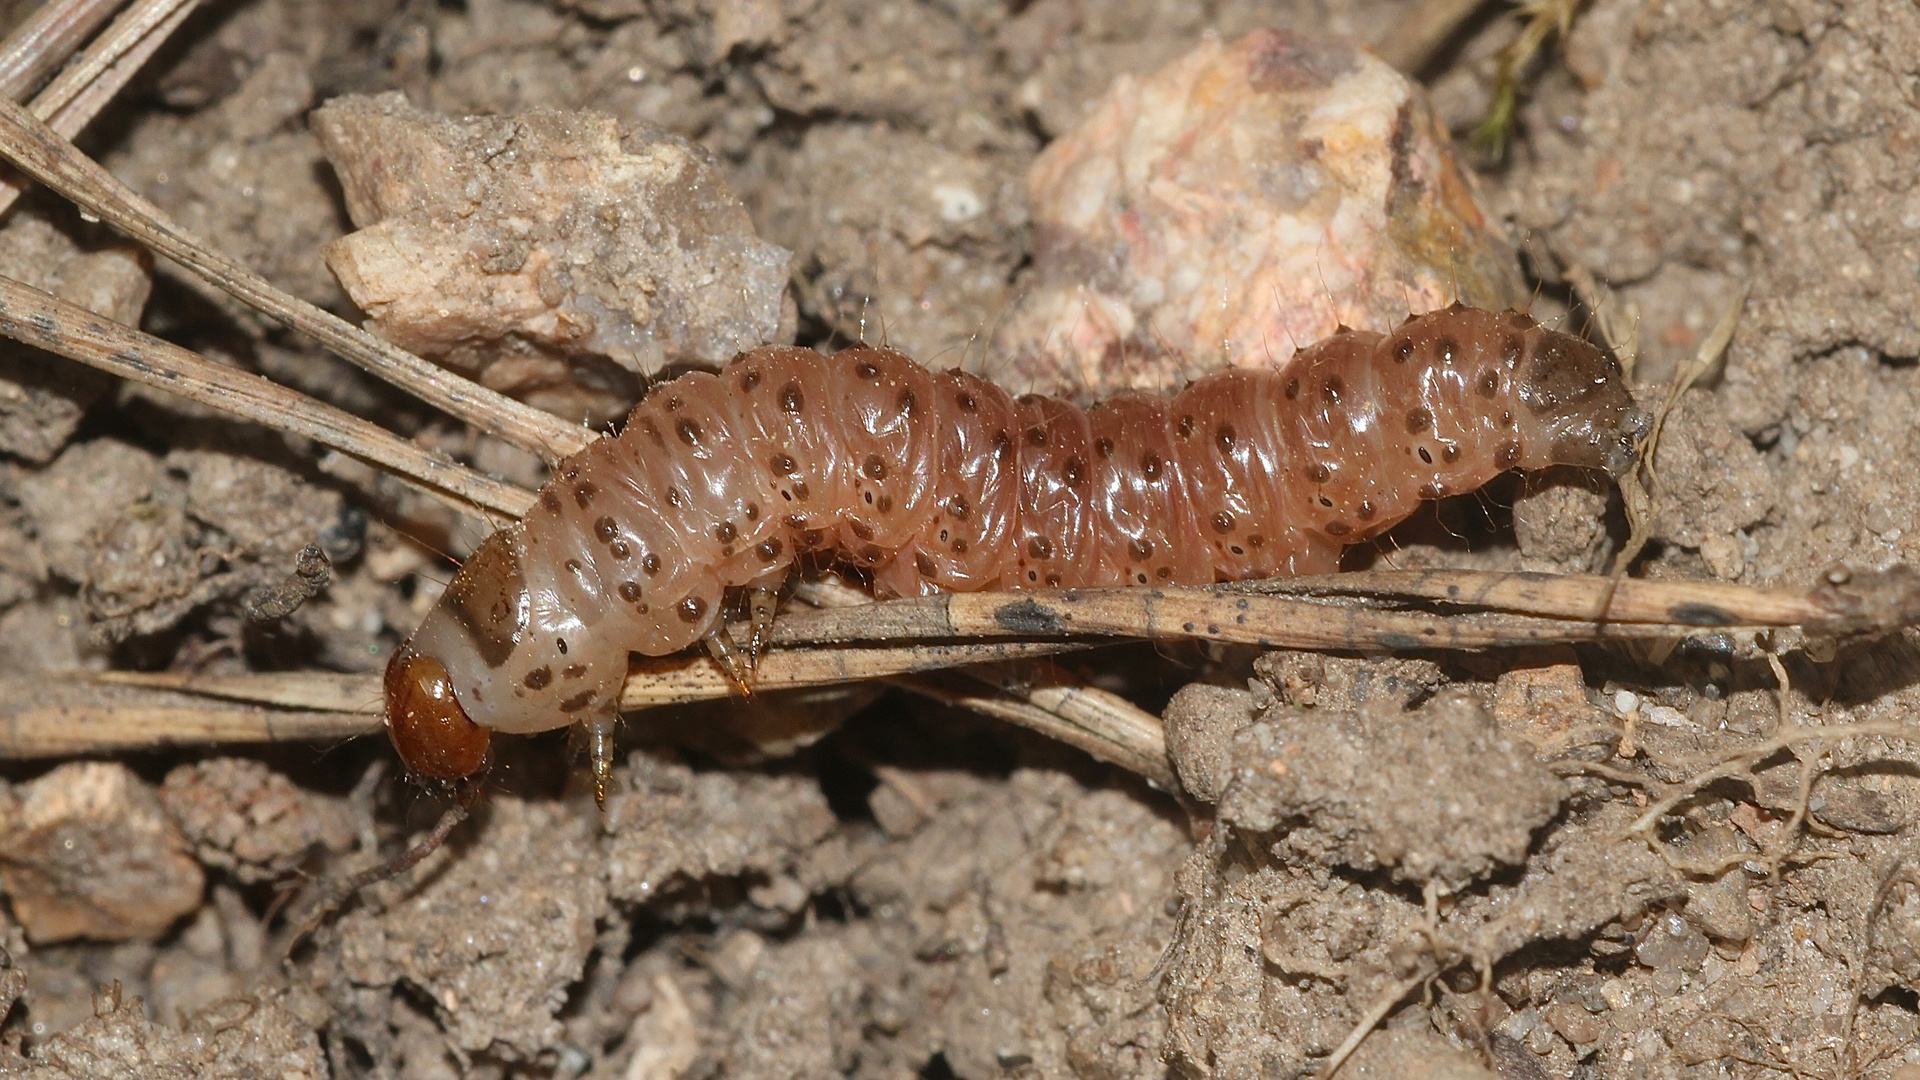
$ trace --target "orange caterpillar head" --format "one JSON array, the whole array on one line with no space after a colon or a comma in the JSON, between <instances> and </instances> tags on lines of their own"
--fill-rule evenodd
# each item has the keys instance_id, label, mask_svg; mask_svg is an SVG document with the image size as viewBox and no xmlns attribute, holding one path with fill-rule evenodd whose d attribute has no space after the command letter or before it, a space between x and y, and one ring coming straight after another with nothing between
<instances>
[{"instance_id":1,"label":"orange caterpillar head","mask_svg":"<svg viewBox=\"0 0 1920 1080\"><path fill-rule=\"evenodd\" d=\"M410 644L399 647L386 669L384 683L386 721L390 739L411 776L461 789L472 788L489 763L490 729L473 722L457 699L447 670L439 660L417 653Z\"/></svg>"}]
</instances>

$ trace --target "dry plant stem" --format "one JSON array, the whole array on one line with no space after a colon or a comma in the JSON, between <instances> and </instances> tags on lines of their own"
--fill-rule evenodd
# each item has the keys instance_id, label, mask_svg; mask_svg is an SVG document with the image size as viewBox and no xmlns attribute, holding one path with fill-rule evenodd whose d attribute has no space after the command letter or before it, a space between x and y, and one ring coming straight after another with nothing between
<instances>
[{"instance_id":1,"label":"dry plant stem","mask_svg":"<svg viewBox=\"0 0 1920 1080\"><path fill-rule=\"evenodd\" d=\"M591 431L467 381L280 290L182 228L16 102L0 98L0 153L28 174L140 242L177 261L256 310L300 330L345 359L479 429L557 460L580 450L596 437Z\"/></svg>"},{"instance_id":2,"label":"dry plant stem","mask_svg":"<svg viewBox=\"0 0 1920 1080\"><path fill-rule=\"evenodd\" d=\"M0 679L0 758L43 759L130 749L155 749L172 745L252 744L309 741L336 741L378 731L377 697L361 697L355 704L360 713L267 708L243 701L223 701L195 693L178 693L100 684L79 675L51 679L41 676L30 679Z\"/></svg>"},{"instance_id":3,"label":"dry plant stem","mask_svg":"<svg viewBox=\"0 0 1920 1080\"><path fill-rule=\"evenodd\" d=\"M1749 775L1755 765L1773 755L1803 742L1874 735L1920 742L1920 725L1879 722L1814 726L1794 724L1783 728L1772 738L1742 749L1695 774L1652 803L1624 832L1645 835L1664 816L1688 798L1717 780Z\"/></svg>"},{"instance_id":4,"label":"dry plant stem","mask_svg":"<svg viewBox=\"0 0 1920 1080\"><path fill-rule=\"evenodd\" d=\"M773 629L778 648L763 657L755 686L767 691L896 676L951 666L1034 657L1123 638L1188 637L1373 652L1410 648L1478 648L1521 642L1684 636L1697 626L1671 617L1705 598L1746 626L1796 625L1856 632L1908 624L1915 613L1914 579L1898 579L1891 598L1875 599L1870 576L1857 575L1850 584L1799 592L1773 592L1737 586L1627 582L1615 603L1651 619L1665 611L1669 621L1573 620L1508 613L1489 625L1486 613L1380 612L1318 600L1252 595L1225 588L1202 590L1119 589L1027 594L958 594L783 615ZM94 680L166 693L200 693L205 716L182 707L193 698L128 704L174 718L159 726L111 724L82 702L48 707L23 688L10 707L0 703L0 758L179 742L250 741L356 735L372 728L380 700L377 677L312 673L222 677L110 672ZM1090 690L1043 687L1023 701L920 682L942 700L979 699L994 713L1043 731L1076 729L1108 744L1098 756L1125 764L1161 760L1147 715ZM1289 584L1353 595L1388 597L1439 593L1463 604L1456 594L1551 612L1585 603L1605 588L1608 578L1438 572L1373 572ZM631 670L622 702L626 709L725 698L735 694L733 683L702 654L639 661ZM1218 615L1226 624L1169 622L1166 615L1177 606L1191 614ZM813 599L839 602L844 590L815 582L800 590ZM206 704L209 697L249 703L251 716ZM78 711L87 715L86 729L65 730L62 718ZM924 645L928 639L959 639L954 645ZM262 705L301 712L296 714L259 711ZM1060 639L1070 635L1095 639L1078 644ZM1552 588L1557 581L1574 590L1565 596ZM1052 641L1006 641L1023 635ZM989 675L996 686L1018 682Z\"/></svg>"},{"instance_id":5,"label":"dry plant stem","mask_svg":"<svg viewBox=\"0 0 1920 1080\"><path fill-rule=\"evenodd\" d=\"M33 12L0 43L0 95L17 100L31 93L56 70L124 4L126 0L49 0Z\"/></svg>"},{"instance_id":6,"label":"dry plant stem","mask_svg":"<svg viewBox=\"0 0 1920 1080\"><path fill-rule=\"evenodd\" d=\"M1675 381L1664 401L1655 412L1649 433L1639 448L1639 469L1621 479L1620 488L1630 529L1629 538L1614 560L1611 576L1624 584L1626 572L1650 540L1659 488L1654 462L1666 421L1681 396L1712 369L1730 344L1751 288L1750 283L1744 283L1708 338L1702 342L1691 362L1676 373Z\"/></svg>"},{"instance_id":7,"label":"dry plant stem","mask_svg":"<svg viewBox=\"0 0 1920 1080\"><path fill-rule=\"evenodd\" d=\"M61 73L54 83L35 97L30 110L67 139L77 135L175 32L197 6L198 0L141 0L89 47L79 61ZM24 183L14 179L0 180L0 215L10 208L24 191Z\"/></svg>"},{"instance_id":8,"label":"dry plant stem","mask_svg":"<svg viewBox=\"0 0 1920 1080\"><path fill-rule=\"evenodd\" d=\"M1097 759L1128 769L1163 790L1174 791L1180 787L1167 755L1164 730L1160 720L1115 694L1085 685L1057 670L1043 684L1029 685L1019 676L1032 674L996 665L936 676L911 676L891 680L897 685L933 699L1010 722L1079 749ZM995 688L998 693L982 693L981 682Z\"/></svg>"},{"instance_id":9,"label":"dry plant stem","mask_svg":"<svg viewBox=\"0 0 1920 1080\"><path fill-rule=\"evenodd\" d=\"M184 349L107 319L10 278L0 277L0 334L141 383L185 397L285 432L302 436L407 477L466 513L520 515L533 502L531 492L484 476L398 438L375 425L250 373L216 364Z\"/></svg>"},{"instance_id":10,"label":"dry plant stem","mask_svg":"<svg viewBox=\"0 0 1920 1080\"><path fill-rule=\"evenodd\" d=\"M296 928L287 941L284 954L315 930L324 919L367 886L393 878L417 866L441 847L454 829L468 818L469 812L464 805L456 804L444 811L433 829L419 841L393 857L355 873L327 882L310 905L295 918L288 919Z\"/></svg>"},{"instance_id":11,"label":"dry plant stem","mask_svg":"<svg viewBox=\"0 0 1920 1080\"><path fill-rule=\"evenodd\" d=\"M199 0L139 0L109 27L82 55L79 61L62 71L47 88L35 96L31 106L33 114L48 122L57 131L71 139L92 115L91 111L71 129L57 119L104 75L119 68L123 59L139 58L130 66L134 70L163 43L197 5ZM129 69L106 96L116 93L133 71Z\"/></svg>"}]
</instances>

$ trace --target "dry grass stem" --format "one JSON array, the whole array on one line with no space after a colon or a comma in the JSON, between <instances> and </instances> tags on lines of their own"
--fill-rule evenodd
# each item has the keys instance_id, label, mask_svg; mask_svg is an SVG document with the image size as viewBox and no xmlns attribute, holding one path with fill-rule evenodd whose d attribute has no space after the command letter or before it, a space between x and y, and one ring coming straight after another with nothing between
<instances>
[{"instance_id":1,"label":"dry grass stem","mask_svg":"<svg viewBox=\"0 0 1920 1080\"><path fill-rule=\"evenodd\" d=\"M0 334L284 432L302 436L384 468L469 513L519 516L532 503L532 494L513 485L491 479L397 437L374 424L248 372L216 364L192 352L94 314L13 279L0 277Z\"/></svg>"},{"instance_id":2,"label":"dry grass stem","mask_svg":"<svg viewBox=\"0 0 1920 1080\"><path fill-rule=\"evenodd\" d=\"M375 337L329 313L289 295L191 234L78 150L69 141L16 102L0 98L0 153L28 174L135 239L196 272L212 284L260 312L294 327L345 359L475 427L556 460L579 450L596 438L592 431L473 383Z\"/></svg>"},{"instance_id":3,"label":"dry grass stem","mask_svg":"<svg viewBox=\"0 0 1920 1080\"><path fill-rule=\"evenodd\" d=\"M1070 673L1053 666L1038 679L1032 665L987 665L949 674L895 678L892 682L926 697L1010 722L1081 750L1095 758L1128 769L1165 791L1180 789L1167 753L1164 729L1161 720L1118 695L1085 684ZM983 692L981 682L991 688Z\"/></svg>"},{"instance_id":4,"label":"dry grass stem","mask_svg":"<svg viewBox=\"0 0 1920 1080\"><path fill-rule=\"evenodd\" d=\"M48 0L24 19L0 44L0 94L19 101L31 93L55 71L124 4L126 0Z\"/></svg>"},{"instance_id":5,"label":"dry grass stem","mask_svg":"<svg viewBox=\"0 0 1920 1080\"><path fill-rule=\"evenodd\" d=\"M140 0L92 43L78 61L64 69L51 85L34 97L29 109L67 139L77 135L180 27L196 7L199 0ZM11 178L0 181L0 215L10 208L24 191L24 182Z\"/></svg>"}]
</instances>

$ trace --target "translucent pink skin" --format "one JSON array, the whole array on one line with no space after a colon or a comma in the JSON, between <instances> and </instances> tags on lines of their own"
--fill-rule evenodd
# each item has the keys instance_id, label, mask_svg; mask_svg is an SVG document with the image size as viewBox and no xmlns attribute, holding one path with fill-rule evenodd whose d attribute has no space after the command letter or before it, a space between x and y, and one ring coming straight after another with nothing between
<instances>
[{"instance_id":1,"label":"translucent pink skin","mask_svg":"<svg viewBox=\"0 0 1920 1080\"><path fill-rule=\"evenodd\" d=\"M523 523L501 530L467 564L407 645L444 665L460 705L477 725L515 733L554 728L613 709L631 652L657 656L682 650L716 629L726 588L782 581L799 553L820 552L870 570L880 595L1050 587L1193 584L1335 571L1342 548L1393 527L1426 500L1475 489L1504 471L1566 464L1619 471L1630 463L1640 420L1612 358L1582 340L1537 326L1526 315L1458 308L1414 318L1389 335L1347 331L1300 351L1282 370L1220 372L1168 397L1125 394L1085 410L1051 398L1011 396L969 374L931 372L899 353L859 346L828 357L797 347L760 347L717 374L696 373L654 387L622 430L563 463Z\"/></svg>"}]
</instances>

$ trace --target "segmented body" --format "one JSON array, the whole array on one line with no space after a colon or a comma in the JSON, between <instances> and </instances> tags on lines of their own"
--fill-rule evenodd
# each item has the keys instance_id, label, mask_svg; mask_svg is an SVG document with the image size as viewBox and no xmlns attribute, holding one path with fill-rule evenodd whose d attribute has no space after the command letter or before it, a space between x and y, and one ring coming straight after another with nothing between
<instances>
[{"instance_id":1,"label":"segmented body","mask_svg":"<svg viewBox=\"0 0 1920 1080\"><path fill-rule=\"evenodd\" d=\"M433 672L474 725L511 732L539 731L611 712L632 652L658 656L685 648L714 631L728 587L780 582L799 555L822 551L869 570L880 594L1107 585L1173 585L1334 571L1343 548L1391 528L1424 501L1476 488L1501 472L1563 463L1618 470L1630 457L1633 408L1613 359L1580 339L1541 327L1524 314L1456 308L1411 319L1392 334L1345 332L1302 350L1280 370L1232 371L1203 378L1171 397L1126 394L1087 408L1045 397L1017 398L971 374L934 372L893 351L856 346L830 357L792 346L754 349L717 374L692 374L654 387L620 432L561 464L525 521L495 533L468 562L388 671L390 722Z\"/></svg>"}]
</instances>

